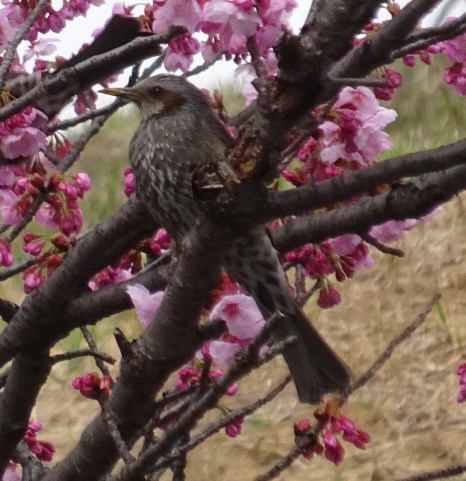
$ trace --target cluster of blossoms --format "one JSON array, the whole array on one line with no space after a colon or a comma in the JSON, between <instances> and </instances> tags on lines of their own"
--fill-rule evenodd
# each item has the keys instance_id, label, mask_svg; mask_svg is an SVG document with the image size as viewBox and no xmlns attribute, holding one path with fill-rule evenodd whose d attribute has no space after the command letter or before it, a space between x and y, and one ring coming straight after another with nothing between
<instances>
[{"instance_id":1,"label":"cluster of blossoms","mask_svg":"<svg viewBox=\"0 0 466 481\"><path fill-rule=\"evenodd\" d=\"M144 29L160 34L173 25L179 25L188 29L186 33L170 41L164 57L164 67L170 71L178 69L186 71L192 63L194 55L200 52L207 62L220 53L240 63L248 58L247 38L254 37L259 53L266 58L274 56L271 49L277 42L280 34L288 28L288 16L298 3L294 0L159 0L145 6L144 15L140 17ZM116 4L112 12L122 15L132 15L132 9L126 7L122 4Z\"/></svg>"},{"instance_id":2,"label":"cluster of blossoms","mask_svg":"<svg viewBox=\"0 0 466 481\"><path fill-rule=\"evenodd\" d=\"M65 27L67 21L81 15L85 15L90 5L100 5L104 2L101 0L64 0L60 8L55 8L51 2L47 3L30 29L26 34L25 39L32 42L36 40L39 33L43 34L50 31L58 33ZM35 7L36 3L25 0L2 0L3 7L0 17L0 29L2 34L0 46L4 49L8 42L12 40L17 29L20 28L27 19L32 9Z\"/></svg>"},{"instance_id":3,"label":"cluster of blossoms","mask_svg":"<svg viewBox=\"0 0 466 481\"><path fill-rule=\"evenodd\" d=\"M94 276L90 281L89 286L92 290L96 290L106 286L127 280L131 278L142 269L143 258L142 254L144 253L151 258L156 258L165 253L169 248L171 242L171 238L165 229L159 227L151 237L140 242L134 249L120 257L116 262L108 266ZM142 321L146 326L150 321L150 319ZM146 319L143 315L142 319Z\"/></svg>"},{"instance_id":4,"label":"cluster of blossoms","mask_svg":"<svg viewBox=\"0 0 466 481\"><path fill-rule=\"evenodd\" d=\"M32 107L25 107L21 111L5 120L0 122L0 153L7 159L15 159L21 157L28 157L36 154L46 145L46 136L43 131L48 120L47 116L40 111Z\"/></svg>"},{"instance_id":5,"label":"cluster of blossoms","mask_svg":"<svg viewBox=\"0 0 466 481\"><path fill-rule=\"evenodd\" d=\"M48 176L45 171L26 172L24 168L19 166L0 166L0 216L5 224L14 225L20 223L24 215L29 211L38 193L47 193L46 201L37 211L34 217L37 224L47 227L57 228L66 235L75 234L82 228L82 212L78 205L78 199L83 199L84 193L90 189L90 178L84 173L79 173L67 178L55 171Z\"/></svg>"},{"instance_id":6,"label":"cluster of blossoms","mask_svg":"<svg viewBox=\"0 0 466 481\"><path fill-rule=\"evenodd\" d=\"M294 426L294 431L298 443L302 448L303 456L308 459L312 458L314 454L321 455L336 465L340 464L343 459L345 451L343 446L336 435L341 435L342 439L360 449L364 449L371 439L369 434L356 426L352 420L340 413L338 409L329 402L323 410L319 409L314 412L314 416L324 427L320 434L320 440L312 437L307 440L306 435L310 433L312 429L312 425L309 419L303 419L296 422Z\"/></svg>"},{"instance_id":7,"label":"cluster of blossoms","mask_svg":"<svg viewBox=\"0 0 466 481\"><path fill-rule=\"evenodd\" d=\"M462 95L466 95L466 32L454 38L441 42L428 48L429 52L434 53L441 53L454 63L444 70L444 79L446 83L454 87L458 94ZM453 18L449 18L445 21L447 23L453 20Z\"/></svg>"},{"instance_id":8,"label":"cluster of blossoms","mask_svg":"<svg viewBox=\"0 0 466 481\"><path fill-rule=\"evenodd\" d=\"M24 440L28 446L32 453L36 455L38 459L45 461L51 461L55 452L55 448L53 444L49 442L45 441L39 441L37 438L37 432L43 428L42 424L34 420L30 420L28 425L28 429L23 437Z\"/></svg>"},{"instance_id":9,"label":"cluster of blossoms","mask_svg":"<svg viewBox=\"0 0 466 481\"><path fill-rule=\"evenodd\" d=\"M395 120L397 114L393 110L382 107L373 92L365 87L345 87L340 93L336 101L320 126L316 135L308 138L297 153L297 161L282 172L283 178L292 184L298 186L339 176L345 172L361 169L374 163L377 154L392 147L388 135L384 130L387 125ZM303 267L306 274L319 281L320 291L317 304L324 309L340 303L340 295L327 277L334 274L337 281L342 282L348 278L352 278L359 269L372 267L373 262L366 244L359 235L344 235L316 245L306 245L284 255L284 260ZM391 221L375 227L368 233L381 242L394 241L399 239L405 230L413 227L416 221Z\"/></svg>"},{"instance_id":10,"label":"cluster of blossoms","mask_svg":"<svg viewBox=\"0 0 466 481\"><path fill-rule=\"evenodd\" d=\"M461 403L466 401L466 362L464 362L457 367L456 372L459 377L459 383L460 385L459 390L457 394L457 400L460 404Z\"/></svg>"},{"instance_id":11,"label":"cluster of blossoms","mask_svg":"<svg viewBox=\"0 0 466 481\"><path fill-rule=\"evenodd\" d=\"M0 165L0 217L5 224L12 225L19 224L32 207L35 200L39 194L45 194L45 202L39 207L34 216L36 223L45 227L58 228L59 232L49 236L26 232L23 237L23 251L37 258L35 265L27 269L23 275L25 292L29 293L40 285L62 262L61 254L73 243L83 224L82 212L78 204L78 199L82 199L85 193L90 187L89 177L84 173L79 173L67 178L53 170L49 175L41 162L37 162L35 171L26 172L25 168L21 166ZM11 246L5 241L0 240L0 264L7 266L12 264ZM50 249L44 252L44 246L50 241Z\"/></svg>"},{"instance_id":12,"label":"cluster of blossoms","mask_svg":"<svg viewBox=\"0 0 466 481\"><path fill-rule=\"evenodd\" d=\"M254 300L250 297L241 293L225 295L219 298L227 290L239 291L238 285L230 280L228 276L223 275L223 283L214 293L214 302L209 315L210 320L224 320L228 331L218 340L208 341L203 344L196 355L193 365L183 367L178 373L177 388L184 389L200 382L203 362L213 363L209 373L210 381L223 376L223 370L232 364L236 355L244 346L248 345L261 330L265 322ZM127 291L135 308L137 317L145 327L153 321L163 299L164 292L160 291L152 294L143 286L139 285L128 286ZM234 437L240 434L243 418L236 418L224 428L227 436ZM231 384L224 393L229 396L234 396L238 389L238 384Z\"/></svg>"},{"instance_id":13,"label":"cluster of blossoms","mask_svg":"<svg viewBox=\"0 0 466 481\"><path fill-rule=\"evenodd\" d=\"M106 375L101 377L95 372L91 372L75 378L72 382L72 387L77 390L85 397L92 399L100 399L102 395L108 397L113 381L111 377Z\"/></svg>"},{"instance_id":14,"label":"cluster of blossoms","mask_svg":"<svg viewBox=\"0 0 466 481\"><path fill-rule=\"evenodd\" d=\"M312 278L318 280L320 289L317 304L322 308L329 308L337 304L341 301L340 295L327 276L334 274L337 281L342 282L349 278L352 278L357 271L362 268L371 268L373 265L373 260L370 254L367 246L359 236L354 234L348 234L329 240L317 245L309 244L284 254L284 260L291 263L296 266L302 266L305 273Z\"/></svg>"},{"instance_id":15,"label":"cluster of blossoms","mask_svg":"<svg viewBox=\"0 0 466 481\"><path fill-rule=\"evenodd\" d=\"M56 450L54 446L51 442L38 440L37 437L37 432L41 430L44 426L39 422L31 419L28 424L28 428L22 439L26 442L29 449L39 460L48 462L52 461L54 454ZM10 461L3 475L2 481L19 481L22 479L17 472L17 463Z\"/></svg>"}]
</instances>

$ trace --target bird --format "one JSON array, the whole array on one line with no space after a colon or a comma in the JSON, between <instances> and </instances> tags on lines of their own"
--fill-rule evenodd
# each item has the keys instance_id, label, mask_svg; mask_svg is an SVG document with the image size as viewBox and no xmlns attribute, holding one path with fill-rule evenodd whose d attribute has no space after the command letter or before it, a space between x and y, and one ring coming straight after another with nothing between
<instances>
[{"instance_id":1,"label":"bird","mask_svg":"<svg viewBox=\"0 0 466 481\"><path fill-rule=\"evenodd\" d=\"M223 124L212 110L204 93L183 77L167 74L161 74L141 80L131 87L102 89L103 93L124 98L133 102L140 108L141 121L130 142L129 151L130 162L135 177L136 197L144 203L157 223L166 229L176 243L181 242L202 215L202 206L193 189L193 173L196 168L211 164L228 164L226 152L232 141ZM283 316L274 333L274 340L279 341L295 336L297 341L284 351L283 355L294 381L300 402L311 404L320 403L326 393L344 393L350 382L350 372L347 366L327 343L301 310L290 288L278 256L264 226L243 234L235 241L226 256L224 270L240 284L246 292L254 298L265 319L279 311Z\"/></svg>"}]
</instances>

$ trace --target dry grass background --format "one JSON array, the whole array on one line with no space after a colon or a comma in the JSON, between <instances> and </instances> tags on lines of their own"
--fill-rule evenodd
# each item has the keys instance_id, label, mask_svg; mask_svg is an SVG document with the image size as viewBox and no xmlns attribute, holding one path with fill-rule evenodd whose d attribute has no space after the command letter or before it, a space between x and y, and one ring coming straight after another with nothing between
<instances>
[{"instance_id":1,"label":"dry grass background","mask_svg":"<svg viewBox=\"0 0 466 481\"><path fill-rule=\"evenodd\" d=\"M345 413L371 434L373 440L364 452L345 444L346 456L339 468L318 457L310 461L301 458L279 479L312 480L390 480L427 470L465 462L466 405L456 404L457 379L454 366L466 358L466 267L465 263L466 245L465 197L458 197L451 202L431 221L409 232L397 246L406 252L405 259L388 257L372 250L377 267L357 274L355 279L340 286L343 300L339 306L323 312L312 304L307 307L308 312L321 331L352 368L356 376L362 373L401 329L413 320L435 293L442 292L441 304L429 315L425 324L399 348L382 370L364 387L354 394L345 408ZM312 417L312 408L297 404L293 386L289 386L273 402L246 419L241 437L230 439L221 432L189 455L188 479L219 481L247 480L266 470L293 445L293 422L302 417ZM412 83L398 94L396 105L401 114L398 125L392 129L396 145L395 153L438 145L462 137L465 133L464 102L455 97L425 66L415 77ZM79 360L55 367L32 415L45 425L42 437L55 443L59 460L76 443L83 428L99 410L95 403L85 400L69 387L72 374L94 369L92 362ZM87 201L87 220L92 226L124 201L121 188L128 138L136 122L133 114L127 114L114 120L90 146L81 167L90 171L94 185ZM237 397L225 399L225 406L235 407L266 392L286 375L286 367L280 358L242 382ZM114 354L118 351L112 337L113 326L118 326L129 336L136 336L140 328L132 313L127 312L103 322L93 329L100 348ZM83 344L79 332L74 332L55 350L74 349ZM10 287L16 298L20 297L15 287Z\"/></svg>"}]
</instances>

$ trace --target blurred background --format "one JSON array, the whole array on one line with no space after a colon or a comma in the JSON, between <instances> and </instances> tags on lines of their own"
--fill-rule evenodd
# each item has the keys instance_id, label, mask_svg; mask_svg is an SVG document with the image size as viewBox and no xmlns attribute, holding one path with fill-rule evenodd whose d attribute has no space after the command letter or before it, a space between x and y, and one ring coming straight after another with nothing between
<instances>
[{"instance_id":1,"label":"blurred background","mask_svg":"<svg viewBox=\"0 0 466 481\"><path fill-rule=\"evenodd\" d=\"M395 479L424 470L438 468L466 461L464 434L466 426L466 405L455 402L458 384L455 368L461 360L466 360L466 244L465 197L459 196L446 205L433 219L409 232L396 246L404 250L407 256L401 260L370 250L377 263L372 270L359 272L353 279L338 287L342 295L342 304L327 311L320 310L313 299L305 309L321 331L352 368L356 376L364 372L393 337L405 326L412 321L436 292L442 292L442 299L423 326L397 350L393 357L369 384L353 395L344 412L372 435L372 441L364 452L345 443L346 457L338 468L320 457L311 460L299 459L281 479L308 480L362 480ZM293 445L293 422L303 417L312 418L312 408L298 404L291 385L270 404L246 419L241 436L232 440L221 432L190 454L188 476L191 480L231 481L241 479L252 479L271 465ZM431 66L422 65L412 70L399 65L395 67L403 71L405 82L390 105L399 112L399 118L389 128L394 147L385 157L436 146L462 138L466 135L465 101L442 81L442 66L438 62ZM97 224L125 202L122 171L127 167L128 142L138 122L137 112L128 106L110 120L99 136L93 139L75 169L89 172L93 185L83 202L87 227ZM33 414L45 426L40 436L57 444L57 459L64 455L78 439L82 429L98 411L97 404L81 397L70 385L73 376L96 369L90 360L77 360L56 366ZM287 374L284 362L279 358L243 381L236 397L224 399L224 407L237 407L277 384ZM91 328L101 349L119 356L112 333L117 325L131 338L139 334L141 327L132 312L125 312ZM243 103L235 84L224 83L213 86L222 89L230 112L239 109ZM83 347L80 333L75 331L57 347L56 352ZM18 302L22 296L20 286L9 284ZM210 418L222 415L219 409Z\"/></svg>"},{"instance_id":2,"label":"blurred background","mask_svg":"<svg viewBox=\"0 0 466 481\"><path fill-rule=\"evenodd\" d=\"M397 333L414 319L436 292L441 292L442 299L425 324L401 346L374 379L352 396L344 412L373 437L365 452L345 443L346 457L338 468L318 456L310 461L301 458L280 479L309 480L379 480L396 479L423 471L466 462L465 438L466 406L456 403L458 384L455 369L459 362L466 360L466 275L465 254L466 222L465 195L455 198L428 222L407 233L396 246L406 253L405 259L390 257L370 248L377 265L371 270L359 272L353 279L338 287L342 295L342 304L327 311L317 308L312 298L306 309L312 320L358 376L364 372ZM303 417L312 418L312 408L298 404L293 386L289 385L273 402L245 420L242 434L233 440L221 432L189 455L188 478L192 480L229 481L248 480L265 471L294 445L293 422ZM400 117L388 128L395 148L383 155L381 159L458 140L466 135L465 101L443 82L441 58L434 58L432 67L422 64L412 70L398 63L394 68L403 72L405 82L388 106L397 110ZM129 105L112 117L98 136L93 139L72 173L83 171L91 175L92 187L82 203L86 225L83 231L103 220L126 201L123 191L123 170L128 166L127 153L129 141L139 121L137 112ZM45 425L38 438L52 441L57 448L56 459L62 458L79 438L81 431L99 410L97 403L84 398L70 386L74 376L96 369L91 360L80 359L56 365L33 413L33 417ZM234 408L260 395L280 382L287 373L284 361L277 359L240 383L240 390L234 398L224 399L224 407ZM130 338L138 336L142 329L133 313L129 311L103 321L91 328L100 349L119 357L112 332L118 326ZM204 86L220 89L231 114L243 107L239 81L217 77L206 79ZM23 297L20 279L2 283L2 296L20 302ZM80 331L74 331L55 348L54 353L84 347ZM223 415L219 410L210 414L209 418ZM456 9L463 1L449 2ZM93 15L97 8L89 12L88 19Z\"/></svg>"}]
</instances>

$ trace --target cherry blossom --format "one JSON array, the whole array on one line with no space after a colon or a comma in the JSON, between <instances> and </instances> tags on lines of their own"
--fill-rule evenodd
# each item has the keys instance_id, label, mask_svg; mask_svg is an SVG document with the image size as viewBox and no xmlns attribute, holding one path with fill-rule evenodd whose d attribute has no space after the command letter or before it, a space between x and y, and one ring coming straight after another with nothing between
<instances>
[{"instance_id":1,"label":"cherry blossom","mask_svg":"<svg viewBox=\"0 0 466 481\"><path fill-rule=\"evenodd\" d=\"M340 464L344 457L345 451L342 444L336 435L340 435L347 442L352 444L359 449L364 449L371 439L369 434L356 426L353 420L343 415L333 401L329 401L323 409L319 408L314 413L314 417L319 420L323 428L317 440L313 437L306 439L306 435L310 433L312 429L312 425L309 419L302 419L294 423L294 427L295 437L303 439L298 443L301 447L303 456L309 459L315 454L321 455L336 465Z\"/></svg>"},{"instance_id":2,"label":"cherry blossom","mask_svg":"<svg viewBox=\"0 0 466 481\"><path fill-rule=\"evenodd\" d=\"M182 26L187 28L189 32L193 32L201 21L202 17L202 11L199 3L195 0L167 0L163 2L157 2L162 6L157 6L154 10L154 19L152 26L154 33L162 33L172 26Z\"/></svg>"},{"instance_id":3,"label":"cherry blossom","mask_svg":"<svg viewBox=\"0 0 466 481\"><path fill-rule=\"evenodd\" d=\"M413 228L417 223L417 219L408 219L401 221L395 221L395 220L384 222L386 223L376 226L372 227L369 232L371 236L375 238L379 241L383 243L388 243L396 241L400 239L403 235L405 231Z\"/></svg>"},{"instance_id":4,"label":"cherry blossom","mask_svg":"<svg viewBox=\"0 0 466 481\"><path fill-rule=\"evenodd\" d=\"M338 98L333 107L337 118L333 121L325 121L319 128L321 135L320 142L321 150L320 154L322 162L329 165L340 159L363 165L371 163L376 155L384 150L391 148L391 144L387 133L381 130L388 124L394 121L397 115L395 111L380 106L373 93L367 87L345 87L340 93Z\"/></svg>"},{"instance_id":5,"label":"cherry blossom","mask_svg":"<svg viewBox=\"0 0 466 481\"><path fill-rule=\"evenodd\" d=\"M244 418L242 417L238 417L225 426L225 431L226 435L233 438L236 437L241 434L241 432L242 426L244 422Z\"/></svg>"},{"instance_id":6,"label":"cherry blossom","mask_svg":"<svg viewBox=\"0 0 466 481\"><path fill-rule=\"evenodd\" d=\"M23 439L26 443L33 454L34 453L37 457L37 458L43 461L51 461L55 452L55 448L53 444L47 441L41 441L37 440L37 432L43 428L42 424L34 420L30 420L28 424L28 428L26 432L23 437Z\"/></svg>"},{"instance_id":7,"label":"cherry blossom","mask_svg":"<svg viewBox=\"0 0 466 481\"><path fill-rule=\"evenodd\" d=\"M460 404L461 403L466 401L466 362L464 362L457 367L456 372L459 377L459 381L460 385L457 396L457 400Z\"/></svg>"},{"instance_id":8,"label":"cherry blossom","mask_svg":"<svg viewBox=\"0 0 466 481\"><path fill-rule=\"evenodd\" d=\"M0 150L4 157L8 159L14 159L20 157L27 157L38 153L40 149L44 147L46 143L46 136L40 129L45 127L48 118L40 111L32 107L26 107L19 113L0 123Z\"/></svg>"},{"instance_id":9,"label":"cherry blossom","mask_svg":"<svg viewBox=\"0 0 466 481\"><path fill-rule=\"evenodd\" d=\"M17 472L17 464L10 461L3 474L2 481L21 481L21 478Z\"/></svg>"},{"instance_id":10,"label":"cherry blossom","mask_svg":"<svg viewBox=\"0 0 466 481\"><path fill-rule=\"evenodd\" d=\"M164 59L164 66L169 71L174 71L178 69L183 71L187 71L193 60L193 55L197 53L200 49L200 42L189 34L185 34L170 40Z\"/></svg>"},{"instance_id":11,"label":"cherry blossom","mask_svg":"<svg viewBox=\"0 0 466 481\"><path fill-rule=\"evenodd\" d=\"M128 286L126 290L135 308L136 314L140 322L146 327L153 321L163 299L164 293L162 290L151 294L142 284L136 284L131 286Z\"/></svg>"},{"instance_id":12,"label":"cherry blossom","mask_svg":"<svg viewBox=\"0 0 466 481\"><path fill-rule=\"evenodd\" d=\"M454 38L443 41L429 47L429 51L433 53L442 53L449 59L453 61L453 64L444 70L444 79L446 83L452 85L460 95L466 95L466 32ZM455 19L453 17L448 17L444 23L448 23Z\"/></svg>"},{"instance_id":13,"label":"cherry blossom","mask_svg":"<svg viewBox=\"0 0 466 481\"><path fill-rule=\"evenodd\" d=\"M0 266L10 267L13 263L14 259L11 249L11 245L7 241L0 239Z\"/></svg>"},{"instance_id":14,"label":"cherry blossom","mask_svg":"<svg viewBox=\"0 0 466 481\"><path fill-rule=\"evenodd\" d=\"M72 387L77 390L85 397L92 399L99 399L100 395L109 396L110 388L112 384L112 377L105 375L101 377L95 372L91 372L75 378L72 382Z\"/></svg>"}]
</instances>

